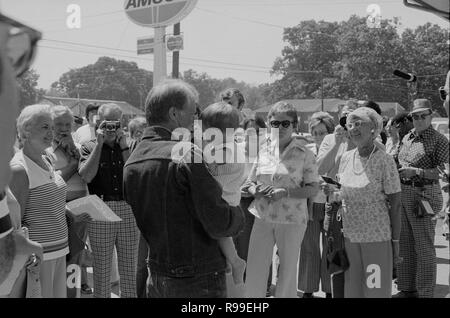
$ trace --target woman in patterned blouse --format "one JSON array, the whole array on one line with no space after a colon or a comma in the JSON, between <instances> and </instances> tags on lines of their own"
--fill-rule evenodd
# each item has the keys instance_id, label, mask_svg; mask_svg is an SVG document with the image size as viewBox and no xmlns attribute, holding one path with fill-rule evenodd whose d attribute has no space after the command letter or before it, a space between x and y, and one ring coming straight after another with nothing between
<instances>
[{"instance_id":1,"label":"woman in patterned blouse","mask_svg":"<svg viewBox=\"0 0 450 318\"><path fill-rule=\"evenodd\" d=\"M268 115L268 122L270 126L270 139L261 149L249 175L247 182L252 182L247 191L256 198L251 204L248 210L256 216L251 235L247 262L246 297L265 297L268 273L273 254L273 248L276 243L279 252L280 264L275 296L286 298L297 297L297 266L301 244L306 228L308 218L307 199L315 196L319 189L319 181L314 154L299 141L292 136L297 124L297 112L293 106L284 102L279 102L273 106Z\"/></svg>"},{"instance_id":2,"label":"woman in patterned blouse","mask_svg":"<svg viewBox=\"0 0 450 318\"><path fill-rule=\"evenodd\" d=\"M339 168L338 177L342 186L339 194L342 200L343 214L343 230L345 241L345 247L351 267L345 272L345 298L373 298L378 297L391 298L393 263L398 261L400 228L400 204L401 192L400 181L396 165L392 157L374 145L374 141L382 129L382 118L373 110L362 106L348 116L346 125L352 142L358 147L343 154Z\"/></svg>"}]
</instances>

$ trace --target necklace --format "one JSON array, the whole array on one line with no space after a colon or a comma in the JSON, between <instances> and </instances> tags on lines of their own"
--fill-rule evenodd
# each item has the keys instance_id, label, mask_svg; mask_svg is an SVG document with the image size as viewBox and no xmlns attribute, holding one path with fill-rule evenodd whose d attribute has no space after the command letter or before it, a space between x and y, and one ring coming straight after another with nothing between
<instances>
[{"instance_id":1,"label":"necklace","mask_svg":"<svg viewBox=\"0 0 450 318\"><path fill-rule=\"evenodd\" d=\"M363 164L363 168L361 171L357 171L355 167L356 154L357 150L356 148L354 152L353 159L352 168L355 175L361 175L365 170L366 169L369 162L374 152L375 152L376 146L374 145L372 150L365 164ZM360 158L362 158L361 155Z\"/></svg>"}]
</instances>

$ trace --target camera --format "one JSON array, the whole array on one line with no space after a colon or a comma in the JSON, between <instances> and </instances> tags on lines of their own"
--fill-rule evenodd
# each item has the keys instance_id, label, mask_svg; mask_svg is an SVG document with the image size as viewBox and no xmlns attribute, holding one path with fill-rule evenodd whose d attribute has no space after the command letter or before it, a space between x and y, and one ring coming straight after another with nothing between
<instances>
[{"instance_id":1,"label":"camera","mask_svg":"<svg viewBox=\"0 0 450 318\"><path fill-rule=\"evenodd\" d=\"M99 128L106 131L107 132L114 132L122 127L120 121L106 121L101 124Z\"/></svg>"},{"instance_id":2,"label":"camera","mask_svg":"<svg viewBox=\"0 0 450 318\"><path fill-rule=\"evenodd\" d=\"M346 114L345 116L344 116L339 119L339 123L341 127L342 126L346 131L347 129L346 124L347 118Z\"/></svg>"}]
</instances>

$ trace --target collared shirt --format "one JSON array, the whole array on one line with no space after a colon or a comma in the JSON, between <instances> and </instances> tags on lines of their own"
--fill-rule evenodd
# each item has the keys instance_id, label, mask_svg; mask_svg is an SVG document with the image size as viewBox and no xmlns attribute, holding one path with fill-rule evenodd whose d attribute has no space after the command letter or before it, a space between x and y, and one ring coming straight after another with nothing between
<instances>
[{"instance_id":1,"label":"collared shirt","mask_svg":"<svg viewBox=\"0 0 450 318\"><path fill-rule=\"evenodd\" d=\"M103 195L114 196L123 196L122 183L124 162L121 149L119 144L115 143L113 147L110 146L104 142L101 153L98 170L96 175L88 185L89 193L93 195L94 194L99 196ZM91 140L81 146L81 152L80 165L82 166L90 156L96 145L96 140Z\"/></svg>"},{"instance_id":2,"label":"collared shirt","mask_svg":"<svg viewBox=\"0 0 450 318\"><path fill-rule=\"evenodd\" d=\"M424 169L432 169L438 167L438 166L443 168L443 165L449 161L449 144L447 138L438 132L431 126L430 127L418 134L414 128L403 138L402 145L399 152L398 158L399 162L402 167L412 167ZM417 175L412 178L413 181L419 181L420 179Z\"/></svg>"},{"instance_id":3,"label":"collared shirt","mask_svg":"<svg viewBox=\"0 0 450 318\"><path fill-rule=\"evenodd\" d=\"M261 183L265 185L271 185L277 188L295 189L304 185L319 182L318 171L314 154L301 143L303 142L293 139L283 152L282 154L278 154L277 145L273 144L265 146L261 149L258 159L255 163L248 179L255 183ZM306 224L308 218L307 199L300 199L285 197L274 202L270 202L264 197L259 199L255 199L248 209L251 213L267 222L283 224Z\"/></svg>"}]
</instances>

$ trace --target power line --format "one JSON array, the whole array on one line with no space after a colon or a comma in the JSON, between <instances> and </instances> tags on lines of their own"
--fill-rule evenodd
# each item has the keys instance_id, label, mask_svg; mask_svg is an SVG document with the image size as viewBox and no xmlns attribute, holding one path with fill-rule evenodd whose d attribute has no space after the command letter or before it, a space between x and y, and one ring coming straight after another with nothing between
<instances>
[{"instance_id":1,"label":"power line","mask_svg":"<svg viewBox=\"0 0 450 318\"><path fill-rule=\"evenodd\" d=\"M269 74L270 72L268 71L256 70L239 68L223 67L208 65L181 62L180 64L184 65L201 67L208 68L216 69L231 70L248 72L261 73ZM94 55L99 55L99 53L86 51L77 49L73 49L40 45L40 47L59 50L68 51L72 52L73 51ZM122 55L108 52L108 54L114 56L127 58L141 60L152 61L153 63L153 59L137 57L133 56L126 55Z\"/></svg>"},{"instance_id":2,"label":"power line","mask_svg":"<svg viewBox=\"0 0 450 318\"><path fill-rule=\"evenodd\" d=\"M82 43L78 43L74 42L58 40L46 39L45 38L42 40L46 41L73 45L98 49L114 50L129 53L136 53L136 51L116 48L107 47ZM262 66L246 64L232 63L220 61L216 61L207 59L192 58L183 56L182 58L188 60L210 63L212 63L226 65L239 66L253 68L258 68L270 71L270 68Z\"/></svg>"}]
</instances>

